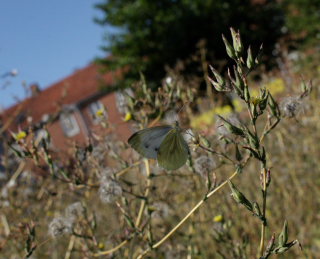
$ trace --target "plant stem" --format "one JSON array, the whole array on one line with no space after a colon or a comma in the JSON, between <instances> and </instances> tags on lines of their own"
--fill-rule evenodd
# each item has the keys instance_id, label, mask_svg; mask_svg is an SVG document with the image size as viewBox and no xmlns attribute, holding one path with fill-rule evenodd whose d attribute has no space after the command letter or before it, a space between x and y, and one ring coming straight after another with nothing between
<instances>
[{"instance_id":1,"label":"plant stem","mask_svg":"<svg viewBox=\"0 0 320 259\"><path fill-rule=\"evenodd\" d=\"M144 195L145 198L148 196L150 188L151 183L150 176L150 168L148 159L144 159L146 171L147 179L147 184L146 189ZM145 209L146 203L146 199L144 199L141 202L139 211L138 216L135 223L135 227L138 228L141 222L142 216Z\"/></svg>"},{"instance_id":2,"label":"plant stem","mask_svg":"<svg viewBox=\"0 0 320 259\"><path fill-rule=\"evenodd\" d=\"M200 144L199 143L199 147L207 151L208 152L209 152L213 154L217 154L215 155L221 156L228 160L233 164L236 164L236 162L234 161L226 155L223 153L217 152Z\"/></svg>"},{"instance_id":3,"label":"plant stem","mask_svg":"<svg viewBox=\"0 0 320 259\"><path fill-rule=\"evenodd\" d=\"M262 173L262 190L263 202L262 215L264 219L264 220L261 224L261 237L259 251L260 256L263 256L264 250L265 231L266 227L266 206L267 190L267 186L266 182L267 172L266 168L263 168Z\"/></svg>"},{"instance_id":4,"label":"plant stem","mask_svg":"<svg viewBox=\"0 0 320 259\"><path fill-rule=\"evenodd\" d=\"M168 233L159 241L155 244L153 245L149 248L143 251L137 258L138 259L140 259L148 253L152 249L154 249L158 247L168 239L184 222L204 203L207 199L219 190L238 174L236 170L231 176L216 188L210 192L206 194L206 196L194 206L184 218Z\"/></svg>"},{"instance_id":5,"label":"plant stem","mask_svg":"<svg viewBox=\"0 0 320 259\"><path fill-rule=\"evenodd\" d=\"M250 105L250 103L247 103L247 107L250 118L252 124L253 130L255 135L257 135L257 131L255 122L253 116Z\"/></svg>"},{"instance_id":6,"label":"plant stem","mask_svg":"<svg viewBox=\"0 0 320 259\"><path fill-rule=\"evenodd\" d=\"M103 255L107 255L112 253L116 251L122 247L127 244L128 240L124 240L124 241L115 247L109 250L101 252L99 252L95 254L93 254L93 257L98 257Z\"/></svg>"},{"instance_id":7,"label":"plant stem","mask_svg":"<svg viewBox=\"0 0 320 259\"><path fill-rule=\"evenodd\" d=\"M128 172L133 167L137 166L141 164L141 161L137 161L139 162L136 162L133 164L116 173L116 176L119 177Z\"/></svg>"}]
</instances>

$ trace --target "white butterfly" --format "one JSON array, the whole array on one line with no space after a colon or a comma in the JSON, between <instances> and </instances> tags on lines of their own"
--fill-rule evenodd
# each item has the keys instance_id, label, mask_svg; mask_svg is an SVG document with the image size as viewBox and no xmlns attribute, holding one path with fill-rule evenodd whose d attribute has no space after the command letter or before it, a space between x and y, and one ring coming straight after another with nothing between
<instances>
[{"instance_id":1,"label":"white butterfly","mask_svg":"<svg viewBox=\"0 0 320 259\"><path fill-rule=\"evenodd\" d=\"M159 165L165 169L170 170L175 170L183 166L186 162L188 158L189 154L189 148L181 133L182 130L179 126L177 121L175 126L158 126L141 130L135 133L128 139L128 143L139 153L143 156L147 158L153 159L157 159Z\"/></svg>"}]
</instances>

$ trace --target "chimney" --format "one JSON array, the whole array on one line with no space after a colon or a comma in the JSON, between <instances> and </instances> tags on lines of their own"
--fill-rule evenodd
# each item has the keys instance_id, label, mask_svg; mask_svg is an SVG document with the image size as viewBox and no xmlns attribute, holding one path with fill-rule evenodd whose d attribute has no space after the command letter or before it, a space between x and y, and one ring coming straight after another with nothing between
<instances>
[{"instance_id":1,"label":"chimney","mask_svg":"<svg viewBox=\"0 0 320 259\"><path fill-rule=\"evenodd\" d=\"M36 83L30 85L31 97L34 97L38 95L41 91L39 85Z\"/></svg>"}]
</instances>

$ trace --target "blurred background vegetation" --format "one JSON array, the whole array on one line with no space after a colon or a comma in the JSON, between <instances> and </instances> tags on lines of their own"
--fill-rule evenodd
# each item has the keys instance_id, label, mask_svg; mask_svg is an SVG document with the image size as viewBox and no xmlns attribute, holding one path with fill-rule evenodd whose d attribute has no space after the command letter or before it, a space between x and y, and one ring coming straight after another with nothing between
<instances>
[{"instance_id":1,"label":"blurred background vegetation","mask_svg":"<svg viewBox=\"0 0 320 259\"><path fill-rule=\"evenodd\" d=\"M152 87L156 87L159 82L166 74L166 67L173 68L183 63L181 71L185 75L195 75L204 74L195 56L203 55L205 60L220 66L222 70L225 66L224 44L220 41L221 34L226 34L231 26L240 30L246 46L250 43L254 47L254 51L258 52L258 47L262 42L264 46L264 63L268 69L276 65L276 59L284 53L275 46L291 50L319 48L320 27L319 18L320 3L316 0L287 0L279 1L273 0L269 1L261 0L210 0L206 1L198 0L185 0L181 1L169 0L154 1L108 0L95 5L104 13L102 18L96 19L97 23L107 28L114 27L120 29L115 33L106 33L106 42L102 49L111 54L110 58L101 60L109 69L122 68L126 65L130 68L120 85L127 85L133 81L139 79L139 72L143 72ZM201 48L205 48L205 53L200 53Z\"/></svg>"},{"instance_id":2,"label":"blurred background vegetation","mask_svg":"<svg viewBox=\"0 0 320 259\"><path fill-rule=\"evenodd\" d=\"M228 100L220 101L219 96L208 82L209 64L213 65L223 76L227 74L227 65L231 64L227 57L221 34L225 35L231 43L229 28L233 27L240 30L246 51L250 44L256 57L262 42L264 47L261 64L249 79L251 94L256 98L260 86L264 86L279 102L283 115L281 122L265 141L272 180L269 191L267 215L269 220L266 236L270 238L273 233L279 234L285 218L289 223L289 240L297 239L303 244L303 251L296 246L284 255L276 255L271 258L319 258L320 248L320 231L318 227L320 204L319 158L320 152L319 90L320 74L319 52L320 44L320 2L316 0L228 0L154 0L104 0L95 5L104 15L94 21L106 28L106 37L102 44L108 58L102 58L97 61L107 70L123 69L125 73L113 89L130 87L136 93L136 98L128 97L129 112L126 116L136 130L153 122L172 123L169 112L176 116L178 109L185 103L189 103L180 115L183 128L190 128L210 143L211 147L232 156L236 153L233 145L224 138L227 133L222 129L216 117L217 113L230 118L236 114L247 124L249 120L239 100L228 94ZM7 157L6 170L11 172L10 179L1 181L0 258L135 258L154 242L158 241L174 227L206 193L207 181L204 176L209 165L188 165L176 172L167 172L158 167L154 161L150 161L151 177L146 170L143 160L131 151L126 142L120 141L106 132L96 137L95 144L90 143L85 148L74 145L68 161L61 161L49 152L50 137L37 144L21 135L16 142L31 153L21 153L19 158L11 152ZM256 258L260 227L258 220L233 201L228 186L215 195L172 236L158 248L150 252L147 258ZM260 200L259 164L251 161L234 182L250 200ZM225 180L235 169L223 159L196 148L192 152L194 161L203 156L209 157L212 180L218 184ZM33 174L30 170L22 170L26 163L39 165L35 161L38 154L43 164L39 164L52 175ZM311 95L300 101L301 90L301 78L314 81ZM111 181L114 195L105 196L106 185L110 185L109 176L116 181ZM142 219L136 227L132 222L138 214ZM108 121L105 117L101 126L108 128ZM257 127L260 131L265 124L259 123ZM111 34L109 28L117 28L116 32ZM144 213L140 209L145 200Z\"/></svg>"}]
</instances>

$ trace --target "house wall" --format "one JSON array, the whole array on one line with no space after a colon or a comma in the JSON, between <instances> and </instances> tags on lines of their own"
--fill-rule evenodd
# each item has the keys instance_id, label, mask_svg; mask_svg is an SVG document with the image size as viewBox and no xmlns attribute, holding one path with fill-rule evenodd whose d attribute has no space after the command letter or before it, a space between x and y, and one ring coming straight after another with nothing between
<instances>
[{"instance_id":1,"label":"house wall","mask_svg":"<svg viewBox=\"0 0 320 259\"><path fill-rule=\"evenodd\" d=\"M127 141L127 140L132 133L129 123L123 121L124 115L119 112L117 106L115 93L111 93L101 97L95 100L101 102L105 108L107 112L107 120L110 124L110 128L108 128L108 132L113 133L117 136L117 138L123 141ZM89 108L89 104L84 107L81 111L88 126L94 134L104 134L107 129L103 128L99 123L95 124L90 113Z\"/></svg>"},{"instance_id":2,"label":"house wall","mask_svg":"<svg viewBox=\"0 0 320 259\"><path fill-rule=\"evenodd\" d=\"M74 136L70 137L66 136L63 131L60 120L57 120L48 126L48 130L51 135L52 145L53 143L53 148L57 150L66 150L70 147L71 147L73 142L76 142L81 145L86 143L87 137L86 130L84 127L83 123L81 123L81 116L78 112L74 112L73 115L74 115L80 130L78 134Z\"/></svg>"},{"instance_id":3,"label":"house wall","mask_svg":"<svg viewBox=\"0 0 320 259\"><path fill-rule=\"evenodd\" d=\"M110 128L107 129L102 127L100 123L95 124L89 110L89 104L85 106L80 110L76 110L73 114L75 117L80 130L78 134L74 136L70 137L66 136L63 131L60 120L54 122L48 126L48 130L51 135L52 142L53 144L53 148L57 150L66 150L71 147L73 142L77 142L77 144L82 145L86 144L88 139L91 135L91 133L98 135L103 135L107 133L115 134L119 140L125 141L129 138L132 133L129 123L123 121L124 114L121 114L118 110L116 102L116 96L114 93L110 93L93 101L100 101L104 106L106 108L108 121L110 124Z\"/></svg>"}]
</instances>

